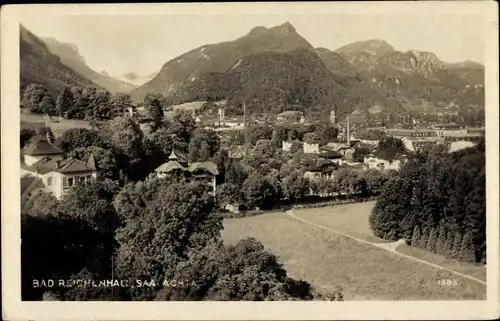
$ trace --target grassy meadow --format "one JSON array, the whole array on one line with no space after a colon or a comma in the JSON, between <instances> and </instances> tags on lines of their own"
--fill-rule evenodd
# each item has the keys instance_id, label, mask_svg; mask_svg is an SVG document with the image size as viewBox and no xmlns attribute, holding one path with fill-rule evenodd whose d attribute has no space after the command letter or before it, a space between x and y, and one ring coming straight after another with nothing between
<instances>
[{"instance_id":1,"label":"grassy meadow","mask_svg":"<svg viewBox=\"0 0 500 321\"><path fill-rule=\"evenodd\" d=\"M276 254L292 277L306 280L319 289L328 290L338 286L342 287L346 300L483 300L486 296L486 287L479 283L430 266L407 259L371 245L361 243L338 234L299 221L284 213L274 213L238 219L225 219L223 236L226 243L234 243L245 237L253 237L262 242L267 249ZM295 210L293 214L307 220L371 242L382 241L372 235L368 223L368 216L374 202L311 209ZM454 268L451 262L446 263L442 257L420 256L406 252L404 253L450 268ZM479 278L484 267L467 266L463 264L462 269L456 270ZM458 281L456 285L439 285L437 280L450 279Z\"/></svg>"},{"instance_id":2,"label":"grassy meadow","mask_svg":"<svg viewBox=\"0 0 500 321\"><path fill-rule=\"evenodd\" d=\"M57 122L54 122L53 120L51 128L55 136L55 137L59 137L62 133L69 129L74 128L88 128L89 126L87 122L83 120L72 120L64 119ZM23 128L35 130L39 127L43 127L45 123L42 115L36 114L28 114L20 113L20 129L25 129ZM53 117L53 119L57 119L57 117Z\"/></svg>"}]
</instances>

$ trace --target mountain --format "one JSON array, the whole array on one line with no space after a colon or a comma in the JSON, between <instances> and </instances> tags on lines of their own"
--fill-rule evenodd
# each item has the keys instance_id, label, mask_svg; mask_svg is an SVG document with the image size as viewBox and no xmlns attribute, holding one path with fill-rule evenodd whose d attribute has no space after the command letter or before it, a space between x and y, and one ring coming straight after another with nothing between
<instances>
[{"instance_id":1,"label":"mountain","mask_svg":"<svg viewBox=\"0 0 500 321\"><path fill-rule=\"evenodd\" d=\"M138 87L146 83L155 77L158 74L155 72L148 75L144 76L139 75L133 72L130 72L115 78L120 80L131 84L137 87Z\"/></svg>"},{"instance_id":2,"label":"mountain","mask_svg":"<svg viewBox=\"0 0 500 321\"><path fill-rule=\"evenodd\" d=\"M409 110L421 105L445 106L451 103L479 105L484 105L484 98L481 93L481 89L471 92L470 86L477 83L482 77L480 66L473 63L449 64L440 60L434 53L414 50L403 52L395 50L392 46L381 40L368 40L351 44L340 48L334 51L351 63L371 87L387 97L393 97Z\"/></svg>"},{"instance_id":3,"label":"mountain","mask_svg":"<svg viewBox=\"0 0 500 321\"><path fill-rule=\"evenodd\" d=\"M329 71L336 75L339 75L351 78L360 81L360 75L356 68L345 59L341 54L337 53L325 48L316 48L315 50L316 54L320 57Z\"/></svg>"},{"instance_id":4,"label":"mountain","mask_svg":"<svg viewBox=\"0 0 500 321\"><path fill-rule=\"evenodd\" d=\"M135 90L131 94L132 98L137 101L142 100L145 95L150 92L172 93L176 91L185 80L194 80L204 74L212 72L224 72L236 65L245 57L252 54L268 51L285 52L300 48L314 49L305 39L298 34L293 26L288 22L272 28L258 27L254 28L246 35L233 41L226 42L201 46L167 62L153 79Z\"/></svg>"},{"instance_id":5,"label":"mountain","mask_svg":"<svg viewBox=\"0 0 500 321\"><path fill-rule=\"evenodd\" d=\"M167 94L167 102L170 98L169 103L179 103L185 101L205 100L212 101L226 99L230 105L240 106L245 102L250 113L278 113L284 110L293 109L316 114L323 118L331 110L336 108L340 117L357 109L367 109L375 105L381 105L388 108L399 108L398 104L380 95L358 81L357 84L351 83L352 77L347 78L331 73L321 58L313 51L306 48L299 48L286 52L267 51L252 54L241 59L231 68L223 72L213 72L204 74L195 80L186 82L174 93Z\"/></svg>"},{"instance_id":6,"label":"mountain","mask_svg":"<svg viewBox=\"0 0 500 321\"><path fill-rule=\"evenodd\" d=\"M83 76L89 79L93 82L113 93L124 92L129 92L137 87L129 83L111 77L105 73L96 72L87 65L84 58L79 53L78 48L75 44L59 42L57 39L51 38L42 38L47 45L48 50L61 58L61 62Z\"/></svg>"},{"instance_id":7,"label":"mountain","mask_svg":"<svg viewBox=\"0 0 500 321\"><path fill-rule=\"evenodd\" d=\"M48 91L56 95L66 86L78 86L82 87L91 86L96 86L93 82L62 63L60 57L52 53L48 50L47 45L43 41L21 25L20 26L20 81L21 93L29 85L34 83L43 85Z\"/></svg>"},{"instance_id":8,"label":"mountain","mask_svg":"<svg viewBox=\"0 0 500 321\"><path fill-rule=\"evenodd\" d=\"M397 51L389 44L385 40L373 39L372 40L358 41L341 47L335 50L337 53L348 56L352 54L364 53L375 57L380 57L385 55Z\"/></svg>"},{"instance_id":9,"label":"mountain","mask_svg":"<svg viewBox=\"0 0 500 321\"><path fill-rule=\"evenodd\" d=\"M446 66L449 70L468 82L469 84L474 85L484 85L485 79L485 73L484 66L476 62L470 61L463 61L465 62L451 63L446 64Z\"/></svg>"}]
</instances>

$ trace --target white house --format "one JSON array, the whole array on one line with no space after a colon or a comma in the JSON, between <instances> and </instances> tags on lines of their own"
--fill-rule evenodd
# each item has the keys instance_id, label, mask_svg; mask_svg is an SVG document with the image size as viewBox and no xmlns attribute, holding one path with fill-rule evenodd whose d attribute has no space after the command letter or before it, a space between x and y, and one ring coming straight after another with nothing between
<instances>
[{"instance_id":1,"label":"white house","mask_svg":"<svg viewBox=\"0 0 500 321\"><path fill-rule=\"evenodd\" d=\"M96 178L97 174L96 162L93 154L89 155L88 159L84 161L72 158L65 158L60 150L55 146L44 140L38 140L29 144L24 151L24 158L21 162L21 197L22 203L41 193L48 193L53 195L59 199L72 187L88 180Z\"/></svg>"}]
</instances>

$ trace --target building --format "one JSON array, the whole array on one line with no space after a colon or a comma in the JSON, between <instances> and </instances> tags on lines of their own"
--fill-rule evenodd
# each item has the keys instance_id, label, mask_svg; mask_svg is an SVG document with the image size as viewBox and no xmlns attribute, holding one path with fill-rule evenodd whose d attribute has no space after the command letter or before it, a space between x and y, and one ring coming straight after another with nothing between
<instances>
[{"instance_id":1,"label":"building","mask_svg":"<svg viewBox=\"0 0 500 321\"><path fill-rule=\"evenodd\" d=\"M155 171L158 177L162 178L168 175L181 175L192 181L199 181L204 182L212 188L213 195L215 195L216 189L216 178L219 173L218 172L217 165L212 162L207 161L205 162L199 162L189 163L188 158L185 154L179 151L175 151L173 150L169 157L169 161L159 166Z\"/></svg>"},{"instance_id":2,"label":"building","mask_svg":"<svg viewBox=\"0 0 500 321\"><path fill-rule=\"evenodd\" d=\"M462 149L473 147L477 144L476 143L468 141L453 141L455 142L451 142L448 146L448 152L450 152L450 153L458 151Z\"/></svg>"},{"instance_id":3,"label":"building","mask_svg":"<svg viewBox=\"0 0 500 321\"><path fill-rule=\"evenodd\" d=\"M442 137L420 138L406 138L406 137L401 139L404 145L407 150L412 151L422 150L426 147L432 147L439 144L444 144L446 140Z\"/></svg>"},{"instance_id":4,"label":"building","mask_svg":"<svg viewBox=\"0 0 500 321\"><path fill-rule=\"evenodd\" d=\"M303 148L303 142L298 140L292 140L288 141L282 141L282 150L284 151L293 152Z\"/></svg>"},{"instance_id":5,"label":"building","mask_svg":"<svg viewBox=\"0 0 500 321\"><path fill-rule=\"evenodd\" d=\"M305 168L305 172L304 177L312 180L327 179L334 179L334 173L340 166L328 160L322 159L316 159L314 160L310 160L302 161L301 163Z\"/></svg>"},{"instance_id":6,"label":"building","mask_svg":"<svg viewBox=\"0 0 500 321\"><path fill-rule=\"evenodd\" d=\"M54 195L58 200L72 187L97 177L97 168L95 159L93 154L89 155L88 159L84 161L72 158L65 158L62 152L55 146L44 140L36 140L28 145L23 154L23 158L21 161L21 199L23 203L31 199L38 194L46 193Z\"/></svg>"},{"instance_id":7,"label":"building","mask_svg":"<svg viewBox=\"0 0 500 321\"><path fill-rule=\"evenodd\" d=\"M299 123L304 123L305 119L303 112L299 111L284 111L276 116L278 122L282 122Z\"/></svg>"},{"instance_id":8,"label":"building","mask_svg":"<svg viewBox=\"0 0 500 321\"><path fill-rule=\"evenodd\" d=\"M396 138L418 138L433 137L437 137L438 135L436 131L437 130L429 129L404 129L395 128L391 129L388 129L385 131L387 135L388 136Z\"/></svg>"},{"instance_id":9,"label":"building","mask_svg":"<svg viewBox=\"0 0 500 321\"><path fill-rule=\"evenodd\" d=\"M376 151L368 155L364 159L363 164L366 169L377 169L382 171L391 169L395 170L399 170L402 166L408 159L408 155L399 153L389 153L381 151Z\"/></svg>"},{"instance_id":10,"label":"building","mask_svg":"<svg viewBox=\"0 0 500 321\"><path fill-rule=\"evenodd\" d=\"M307 143L309 142L303 142L303 152L307 154L319 154L319 149L320 145L319 142L313 142Z\"/></svg>"},{"instance_id":11,"label":"building","mask_svg":"<svg viewBox=\"0 0 500 321\"><path fill-rule=\"evenodd\" d=\"M442 136L444 138L445 142L450 142L448 143L454 142L465 141L477 143L478 142L484 137L482 134L478 133L446 133L446 134Z\"/></svg>"}]
</instances>

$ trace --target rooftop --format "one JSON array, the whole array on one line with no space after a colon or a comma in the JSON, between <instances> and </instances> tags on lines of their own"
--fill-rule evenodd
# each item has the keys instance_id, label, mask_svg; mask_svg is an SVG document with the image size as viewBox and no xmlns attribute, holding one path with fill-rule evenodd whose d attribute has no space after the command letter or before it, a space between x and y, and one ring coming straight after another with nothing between
<instances>
[{"instance_id":1,"label":"rooftop","mask_svg":"<svg viewBox=\"0 0 500 321\"><path fill-rule=\"evenodd\" d=\"M54 145L43 139L37 139L32 142L25 148L24 153L26 155L34 156L57 155L62 154L62 152L59 148Z\"/></svg>"},{"instance_id":2,"label":"rooftop","mask_svg":"<svg viewBox=\"0 0 500 321\"><path fill-rule=\"evenodd\" d=\"M91 154L86 162L76 159L72 158L68 158L61 160L54 159L49 156L44 157L34 164L30 166L25 164L26 163L21 163L21 167L24 169L41 174L45 174L51 172L67 173L86 172L96 171L97 170L94 156Z\"/></svg>"},{"instance_id":3,"label":"rooftop","mask_svg":"<svg viewBox=\"0 0 500 321\"><path fill-rule=\"evenodd\" d=\"M298 115L302 115L304 114L300 111L284 111L281 113L276 115L279 117L294 116Z\"/></svg>"}]
</instances>

